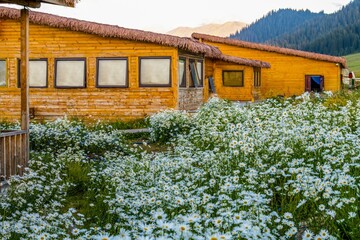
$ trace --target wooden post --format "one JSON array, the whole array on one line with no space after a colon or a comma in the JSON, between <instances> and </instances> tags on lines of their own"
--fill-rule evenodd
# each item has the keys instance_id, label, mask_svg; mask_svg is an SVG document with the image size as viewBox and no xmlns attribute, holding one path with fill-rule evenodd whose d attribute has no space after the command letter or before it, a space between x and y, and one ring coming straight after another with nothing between
<instances>
[{"instance_id":1,"label":"wooden post","mask_svg":"<svg viewBox=\"0 0 360 240\"><path fill-rule=\"evenodd\" d=\"M29 97L29 78L28 80L29 74L29 10L25 8L21 10L21 67L20 65L21 73L20 77L21 83L21 126L22 130L27 130L26 136L25 145L25 164L27 164L29 156Z\"/></svg>"}]
</instances>

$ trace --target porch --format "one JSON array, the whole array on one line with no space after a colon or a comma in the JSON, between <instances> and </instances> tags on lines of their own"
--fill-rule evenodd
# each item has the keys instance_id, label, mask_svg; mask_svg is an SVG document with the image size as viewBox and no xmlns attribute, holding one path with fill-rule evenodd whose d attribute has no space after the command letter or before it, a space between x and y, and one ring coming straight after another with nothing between
<instances>
[{"instance_id":1,"label":"porch","mask_svg":"<svg viewBox=\"0 0 360 240\"><path fill-rule=\"evenodd\" d=\"M0 133L0 181L8 178L13 175L22 175L27 164L28 155L29 155L27 144L28 130L10 130L4 131L3 129Z\"/></svg>"}]
</instances>

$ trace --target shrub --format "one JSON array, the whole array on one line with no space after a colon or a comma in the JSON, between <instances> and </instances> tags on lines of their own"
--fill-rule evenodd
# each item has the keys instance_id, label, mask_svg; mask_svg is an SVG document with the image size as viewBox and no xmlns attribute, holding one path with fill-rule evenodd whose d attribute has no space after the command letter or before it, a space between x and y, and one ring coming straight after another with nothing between
<instances>
[{"instance_id":1,"label":"shrub","mask_svg":"<svg viewBox=\"0 0 360 240\"><path fill-rule=\"evenodd\" d=\"M192 120L190 116L184 112L175 110L166 110L150 117L150 137L152 141L156 141L165 143L176 138L180 134L187 134L193 125Z\"/></svg>"},{"instance_id":2,"label":"shrub","mask_svg":"<svg viewBox=\"0 0 360 240\"><path fill-rule=\"evenodd\" d=\"M106 129L100 128L88 128L83 123L76 121L70 121L66 119L58 119L55 121L43 124L39 123L30 125L30 129L31 149L34 151L39 151L48 150L54 153L61 153L69 148L83 151L92 158L103 156L106 151L127 152L126 148L124 148L124 139L122 134L119 130L108 127Z\"/></svg>"}]
</instances>

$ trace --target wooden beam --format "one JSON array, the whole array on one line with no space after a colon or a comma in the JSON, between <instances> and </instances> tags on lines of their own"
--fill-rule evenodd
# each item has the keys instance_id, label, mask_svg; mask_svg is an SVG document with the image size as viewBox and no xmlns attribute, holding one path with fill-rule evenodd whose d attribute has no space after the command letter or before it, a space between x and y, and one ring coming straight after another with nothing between
<instances>
[{"instance_id":1,"label":"wooden beam","mask_svg":"<svg viewBox=\"0 0 360 240\"><path fill-rule=\"evenodd\" d=\"M0 3L13 4L21 5L24 6L34 8L40 8L41 4L41 2L37 0L0 0Z\"/></svg>"},{"instance_id":2,"label":"wooden beam","mask_svg":"<svg viewBox=\"0 0 360 240\"><path fill-rule=\"evenodd\" d=\"M61 0L41 0L41 2L52 4L64 6L71 7L75 7L75 1L68 1L68 3L65 2L67 1Z\"/></svg>"},{"instance_id":3,"label":"wooden beam","mask_svg":"<svg viewBox=\"0 0 360 240\"><path fill-rule=\"evenodd\" d=\"M29 132L29 9L21 9L21 67L20 65L21 71L20 77L21 85L21 129ZM29 133L27 133L25 142L26 147L25 151L28 152L29 148ZM26 156L26 161L28 160L28 156Z\"/></svg>"}]
</instances>

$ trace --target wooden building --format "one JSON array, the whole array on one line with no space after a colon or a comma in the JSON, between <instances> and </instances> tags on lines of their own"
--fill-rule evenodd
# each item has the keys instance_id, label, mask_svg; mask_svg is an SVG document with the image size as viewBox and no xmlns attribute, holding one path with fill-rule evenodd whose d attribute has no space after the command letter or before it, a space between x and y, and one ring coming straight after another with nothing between
<instances>
[{"instance_id":1,"label":"wooden building","mask_svg":"<svg viewBox=\"0 0 360 240\"><path fill-rule=\"evenodd\" d=\"M115 120L125 120L145 117L165 109L174 109L195 110L209 98L211 92L216 93L219 97L231 100L250 101L273 96L289 96L301 94L305 91L321 91L325 90L338 91L341 87L341 71L347 64L343 58L246 42L226 38L194 33L192 38L185 38L62 17L44 13L30 12L30 115L36 119L52 119L65 116L94 120L100 119ZM19 10L0 7L0 120L19 120L20 104L20 14Z\"/></svg>"},{"instance_id":2,"label":"wooden building","mask_svg":"<svg viewBox=\"0 0 360 240\"><path fill-rule=\"evenodd\" d=\"M204 43L215 46L221 50L223 54L250 59L263 61L270 64L271 68L255 68L252 76L247 69L242 70L240 67L225 66L228 72L222 72L222 77L219 72L215 72L215 87L219 96L233 100L248 100L252 97L255 99L265 98L275 96L288 96L299 95L307 91L314 91L318 92L325 91L337 91L341 89L342 81L342 69L346 67L346 61L344 58L278 47L261 44L246 42L233 39L214 36L196 33L192 33L192 37ZM236 83L228 84L225 79L227 74L239 79ZM248 95L249 91L247 89L252 87L252 95ZM254 81L251 83L251 77ZM236 93L235 89L239 90Z\"/></svg>"},{"instance_id":3,"label":"wooden building","mask_svg":"<svg viewBox=\"0 0 360 240\"><path fill-rule=\"evenodd\" d=\"M217 59L206 58L205 63L206 67L205 72L206 79L210 79L205 86L205 90L204 99L208 99L212 93L216 93L218 97L230 100L252 101L258 98L258 88L256 84L261 81L260 77L261 69L267 69L271 67L269 63L261 61L235 57L234 56L224 55L229 59L233 59L233 61L220 61Z\"/></svg>"},{"instance_id":4,"label":"wooden building","mask_svg":"<svg viewBox=\"0 0 360 240\"><path fill-rule=\"evenodd\" d=\"M210 68L206 67L205 58L214 66L217 62L223 65L230 64L240 69L245 68L249 71L254 67L258 68L264 66L268 68L268 64L257 61L223 55L219 49L190 38L182 38L168 35L73 19L35 12L30 12L30 115L36 119L48 119L64 116L84 118L89 120L93 119L124 120L144 117L164 109L170 108L191 110L196 109L205 101L208 92L206 76ZM20 15L19 10L8 8L0 8L0 111L1 119L10 120L18 119L20 95L19 65L20 61L19 21ZM218 74L216 68L214 73Z\"/></svg>"}]
</instances>

